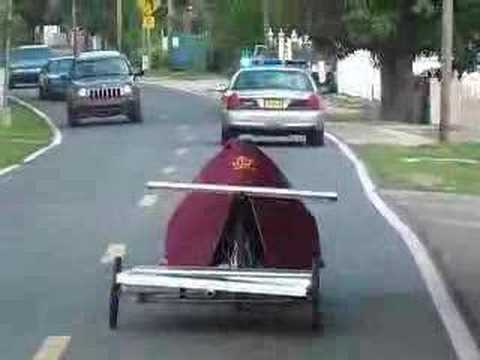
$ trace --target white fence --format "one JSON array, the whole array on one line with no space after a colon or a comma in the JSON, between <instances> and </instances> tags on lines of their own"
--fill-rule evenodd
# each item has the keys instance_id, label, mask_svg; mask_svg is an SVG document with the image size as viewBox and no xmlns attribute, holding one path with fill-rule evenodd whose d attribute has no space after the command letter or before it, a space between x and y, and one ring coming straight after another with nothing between
<instances>
[{"instance_id":1,"label":"white fence","mask_svg":"<svg viewBox=\"0 0 480 360\"><path fill-rule=\"evenodd\" d=\"M380 69L374 66L371 53L365 50L358 50L346 58L338 62L337 77L339 92L347 95L356 96L371 100L380 100L381 96L381 80ZM437 57L418 57L413 64L412 70L414 74L419 74L426 70L441 67Z\"/></svg>"},{"instance_id":2,"label":"white fence","mask_svg":"<svg viewBox=\"0 0 480 360\"><path fill-rule=\"evenodd\" d=\"M379 69L374 66L370 52L363 50L359 50L350 56L338 62L337 71L338 91L343 94L360 97L372 100L379 100L381 96L381 82Z\"/></svg>"},{"instance_id":3,"label":"white fence","mask_svg":"<svg viewBox=\"0 0 480 360\"><path fill-rule=\"evenodd\" d=\"M480 127L480 74L475 73L463 76L461 80L455 77L452 83L451 99L452 114L451 125L479 129ZM440 116L441 83L435 78L430 81L430 118L432 124L439 124Z\"/></svg>"}]
</instances>

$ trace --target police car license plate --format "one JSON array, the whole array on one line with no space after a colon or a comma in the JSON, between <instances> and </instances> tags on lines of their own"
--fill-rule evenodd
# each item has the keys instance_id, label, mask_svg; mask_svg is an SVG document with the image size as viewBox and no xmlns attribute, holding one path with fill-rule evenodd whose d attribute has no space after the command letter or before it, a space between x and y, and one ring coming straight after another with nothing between
<instances>
[{"instance_id":1,"label":"police car license plate","mask_svg":"<svg viewBox=\"0 0 480 360\"><path fill-rule=\"evenodd\" d=\"M279 99L265 99L264 103L264 107L268 109L283 109L283 100Z\"/></svg>"}]
</instances>

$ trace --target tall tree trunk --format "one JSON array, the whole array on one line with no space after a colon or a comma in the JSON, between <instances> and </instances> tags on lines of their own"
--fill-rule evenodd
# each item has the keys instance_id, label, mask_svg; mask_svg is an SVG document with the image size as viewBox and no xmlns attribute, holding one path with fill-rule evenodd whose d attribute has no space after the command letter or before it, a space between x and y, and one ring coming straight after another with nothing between
<instances>
[{"instance_id":1,"label":"tall tree trunk","mask_svg":"<svg viewBox=\"0 0 480 360\"><path fill-rule=\"evenodd\" d=\"M403 53L393 50L385 50L383 55L381 71L382 95L381 93L382 106L381 110L382 120L391 121L414 122L413 115L414 78L412 70L413 56L407 53Z\"/></svg>"}]
</instances>

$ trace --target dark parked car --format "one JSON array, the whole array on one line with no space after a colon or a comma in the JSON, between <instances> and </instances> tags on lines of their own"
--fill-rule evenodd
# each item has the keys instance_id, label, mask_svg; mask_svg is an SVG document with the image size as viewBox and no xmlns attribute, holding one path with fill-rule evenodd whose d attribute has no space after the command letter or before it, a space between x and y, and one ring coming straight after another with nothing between
<instances>
[{"instance_id":1,"label":"dark parked car","mask_svg":"<svg viewBox=\"0 0 480 360\"><path fill-rule=\"evenodd\" d=\"M142 122L140 95L140 90L135 79L143 73L134 72L129 62L125 56L115 51L95 51L81 54L75 59L71 75L71 80L67 95L67 106L68 122L70 126L78 126L81 119L92 117L108 117L124 115L132 122Z\"/></svg>"},{"instance_id":2,"label":"dark parked car","mask_svg":"<svg viewBox=\"0 0 480 360\"><path fill-rule=\"evenodd\" d=\"M39 96L41 99L56 98L64 98L70 81L70 74L72 70L74 59L71 55L67 57L51 58L48 63L42 70L39 77Z\"/></svg>"},{"instance_id":3,"label":"dark parked car","mask_svg":"<svg viewBox=\"0 0 480 360\"><path fill-rule=\"evenodd\" d=\"M10 89L17 87L19 85L33 87L38 87L39 75L43 67L47 64L50 57L52 57L52 50L48 47L44 45L33 45L31 46L23 46L13 49L11 63L9 69L9 80L8 84Z\"/></svg>"}]
</instances>

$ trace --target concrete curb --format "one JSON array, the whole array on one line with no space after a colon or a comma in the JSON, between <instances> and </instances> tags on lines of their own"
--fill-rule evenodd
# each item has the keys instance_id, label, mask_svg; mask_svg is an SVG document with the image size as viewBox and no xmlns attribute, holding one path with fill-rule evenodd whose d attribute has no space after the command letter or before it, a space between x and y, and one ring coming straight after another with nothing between
<instances>
[{"instance_id":1,"label":"concrete curb","mask_svg":"<svg viewBox=\"0 0 480 360\"><path fill-rule=\"evenodd\" d=\"M0 170L0 176L3 176L13 171L18 169L22 166L30 163L50 150L55 147L61 144L63 139L60 131L46 114L42 112L35 107L28 103L14 96L9 96L10 99L22 106L33 112L47 123L53 135L49 144L50 145L45 146L24 158L20 164L15 164L6 168Z\"/></svg>"}]
</instances>

